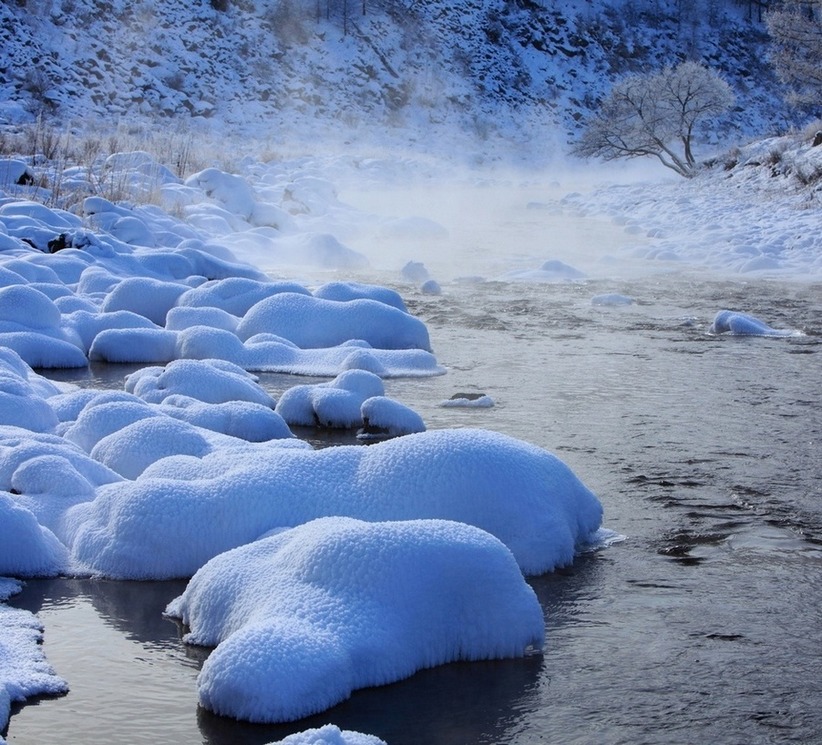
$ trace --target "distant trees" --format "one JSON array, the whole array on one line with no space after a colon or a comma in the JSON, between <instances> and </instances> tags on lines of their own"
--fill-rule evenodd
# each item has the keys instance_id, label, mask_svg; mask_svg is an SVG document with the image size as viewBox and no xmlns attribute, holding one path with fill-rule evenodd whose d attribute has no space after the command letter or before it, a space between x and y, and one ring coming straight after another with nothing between
<instances>
[{"instance_id":1,"label":"distant trees","mask_svg":"<svg viewBox=\"0 0 822 745\"><path fill-rule=\"evenodd\" d=\"M714 71L698 63L687 61L657 73L631 75L617 83L602 103L600 109L589 122L574 150L576 154L586 157L598 156L608 160L654 155L667 167L686 177L693 176L696 164L693 148L694 129L704 120L724 113L734 104L734 96L728 84Z\"/></svg>"},{"instance_id":2,"label":"distant trees","mask_svg":"<svg viewBox=\"0 0 822 745\"><path fill-rule=\"evenodd\" d=\"M789 86L788 100L797 106L815 109L817 115L822 104L822 0L787 0L766 14L766 20L772 43L771 60L780 79Z\"/></svg>"},{"instance_id":3,"label":"distant trees","mask_svg":"<svg viewBox=\"0 0 822 745\"><path fill-rule=\"evenodd\" d=\"M763 22L763 13L766 12L771 5L775 4L773 0L736 0L736 5L747 5L748 19Z\"/></svg>"}]
</instances>

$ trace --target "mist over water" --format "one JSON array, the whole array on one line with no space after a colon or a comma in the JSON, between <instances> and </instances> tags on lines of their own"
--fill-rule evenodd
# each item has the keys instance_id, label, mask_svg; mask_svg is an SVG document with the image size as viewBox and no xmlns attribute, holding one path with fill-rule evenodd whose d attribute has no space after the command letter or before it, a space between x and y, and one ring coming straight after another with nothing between
<instances>
[{"instance_id":1,"label":"mist over water","mask_svg":"<svg viewBox=\"0 0 822 745\"><path fill-rule=\"evenodd\" d=\"M560 742L569 743L815 742L821 727L822 683L817 672L822 626L816 597L822 589L821 337L822 284L712 277L696 268L632 259L632 250L649 239L611 220L576 218L556 206L573 184L529 181L520 176L505 182L414 183L412 188L340 188L340 199L382 218L348 226L347 244L367 255L373 267L356 278L394 285L428 326L435 354L449 372L441 377L386 381L387 394L419 411L429 428L476 426L516 436L557 453L603 501L606 526L628 537L623 543L580 557L567 569L530 580L546 614L547 643L542 657L442 666L389 686L356 692L349 701L308 720L273 727L238 723L196 709L197 654L180 643L178 629L160 614L181 583L127 583L66 580L33 581L12 603L41 613L48 659L72 687L68 697L23 707L11 718L7 741L21 744L158 742L261 745L324 722L378 735L391 745ZM713 314L727 306L750 312L775 327L805 330L805 335L788 338L733 338L708 335ZM588 279L572 282L500 282L506 272L535 269L554 258L581 270ZM398 276L402 265L422 261L444 292L427 296ZM488 393L497 404L487 410L442 408L439 404L457 391ZM123 370L96 366L82 384L121 387ZM620 293L635 300L630 306L596 306L590 300L601 293ZM301 380L264 374L260 382L275 395ZM496 282L451 282L473 275Z\"/></svg>"},{"instance_id":2,"label":"mist over water","mask_svg":"<svg viewBox=\"0 0 822 745\"><path fill-rule=\"evenodd\" d=\"M522 174L514 174L500 181L498 176L483 183L482 178L437 180L407 188L401 186L344 190L339 198L368 213L385 218L351 239L352 246L366 254L376 271L395 272L408 261L422 262L438 282L475 278L494 280L511 271L537 269L546 261L559 260L594 276L610 275L629 272L649 272L650 268L623 258L619 267L615 266L615 255L628 248L645 243L644 237L625 233L622 227L604 219L581 219L562 210L561 199L573 189L575 181L537 180Z\"/></svg>"}]
</instances>

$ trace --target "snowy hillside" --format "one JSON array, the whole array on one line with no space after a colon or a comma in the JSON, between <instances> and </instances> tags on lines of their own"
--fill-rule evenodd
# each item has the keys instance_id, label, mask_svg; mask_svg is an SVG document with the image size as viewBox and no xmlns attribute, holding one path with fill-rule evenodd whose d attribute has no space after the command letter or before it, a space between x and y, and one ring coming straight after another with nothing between
<instances>
[{"instance_id":1,"label":"snowy hillside","mask_svg":"<svg viewBox=\"0 0 822 745\"><path fill-rule=\"evenodd\" d=\"M499 134L540 151L567 143L613 80L626 72L653 69L691 57L717 68L735 89L739 103L726 126L744 135L771 133L785 126L787 114L776 79L766 60L767 38L764 24L736 2L690 3L686 9L672 0L610 0L555 3L544 0L431 0L413 3L394 0L115 0L18 0L0 5L0 122L28 119L37 114L75 125L171 116L180 127L192 117L207 130L207 123L226 122L236 134L263 132L275 142L285 134L342 139L346 132L389 129L427 140L442 131L481 141Z\"/></svg>"}]
</instances>

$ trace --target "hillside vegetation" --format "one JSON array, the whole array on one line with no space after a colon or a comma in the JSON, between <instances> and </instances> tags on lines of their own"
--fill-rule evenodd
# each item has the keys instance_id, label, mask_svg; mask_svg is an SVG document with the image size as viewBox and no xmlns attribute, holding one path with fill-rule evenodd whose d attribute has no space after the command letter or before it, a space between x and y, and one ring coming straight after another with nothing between
<instances>
[{"instance_id":1,"label":"hillside vegetation","mask_svg":"<svg viewBox=\"0 0 822 745\"><path fill-rule=\"evenodd\" d=\"M331 132L375 127L414 132L458 131L479 141L497 134L523 143L552 138L563 144L576 139L582 123L616 79L629 72L653 70L686 59L696 59L718 70L733 88L738 105L713 135L716 140L777 132L791 122L780 85L767 61L768 34L754 4L735 0L707 0L686 4L673 0L595 1L497 0L179 0L15 0L0 5L0 121L21 121L39 116L73 124L161 117L225 122L236 129L265 126L270 132L300 131L306 122L324 122Z\"/></svg>"}]
</instances>

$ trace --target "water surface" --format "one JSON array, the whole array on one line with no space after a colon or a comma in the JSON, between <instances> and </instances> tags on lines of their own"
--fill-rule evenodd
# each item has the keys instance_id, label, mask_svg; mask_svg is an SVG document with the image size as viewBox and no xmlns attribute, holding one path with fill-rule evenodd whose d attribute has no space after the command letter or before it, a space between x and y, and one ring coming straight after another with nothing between
<instances>
[{"instance_id":1,"label":"water surface","mask_svg":"<svg viewBox=\"0 0 822 745\"><path fill-rule=\"evenodd\" d=\"M41 614L48 659L72 687L67 696L15 709L7 741L19 744L140 742L262 744L324 722L378 735L392 745L452 745L522 743L819 743L822 729L822 614L818 600L822 591L822 288L819 284L711 279L697 274L665 272L641 277L557 284L450 283L441 297L407 293L412 310L428 324L437 356L449 374L436 378L388 381L386 392L420 412L429 428L476 426L507 433L551 450L568 463L605 504L605 525L627 536L627 541L579 558L567 569L530 579L545 612L547 644L541 657L443 666L389 686L357 692L348 701L316 717L283 726L248 725L197 709L195 683L200 653L180 644L178 627L161 616L166 603L182 591L182 583L126 583L60 579L31 582L12 603ZM803 328L807 335L788 338L717 338L706 333L714 314L725 307L752 313L776 328ZM487 410L441 408L439 403L459 391L488 393L497 405ZM120 386L123 368L95 368L79 377L82 384ZM615 291L637 299L627 307L597 307L592 296ZM285 376L262 376L261 382L275 395L298 381Z\"/></svg>"}]
</instances>

